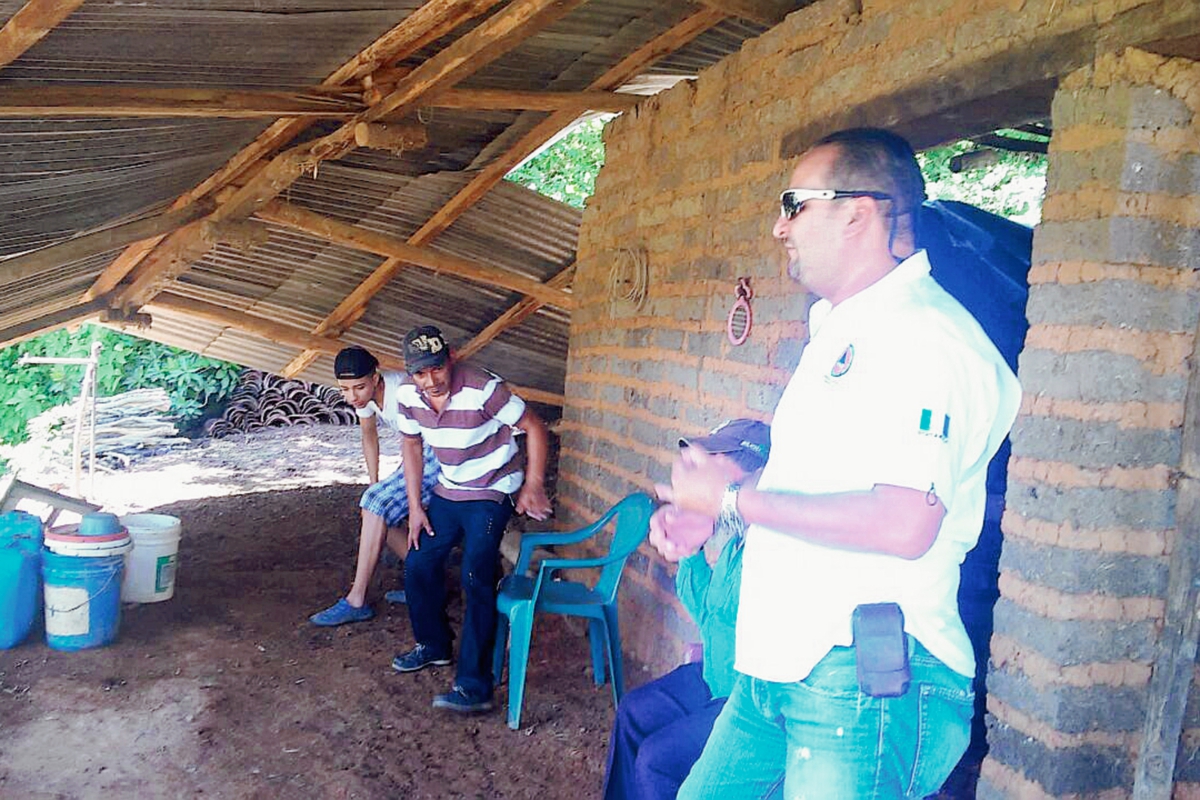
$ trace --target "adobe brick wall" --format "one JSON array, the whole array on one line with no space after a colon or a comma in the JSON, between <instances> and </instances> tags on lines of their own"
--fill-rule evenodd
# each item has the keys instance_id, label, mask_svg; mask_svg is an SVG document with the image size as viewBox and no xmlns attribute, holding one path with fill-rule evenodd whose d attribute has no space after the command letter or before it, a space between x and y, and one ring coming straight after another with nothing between
<instances>
[{"instance_id":1,"label":"adobe brick wall","mask_svg":"<svg viewBox=\"0 0 1200 800\"><path fill-rule=\"evenodd\" d=\"M1104 58L1063 80L1051 111L1054 129L1043 224L1036 230L1028 314L1031 326L1019 367L1026 399L1013 436L1001 571L988 697L990 757L984 766L979 797L1126 797L1132 784L1155 648L1163 620L1170 554L1176 534L1174 477L1181 465L1181 427L1194 337L1200 313L1197 278L1200 212L1194 194L1200 186L1200 64L1131 50ZM1186 744L1175 792L1197 793L1194 744ZM1195 711L1184 739L1195 742Z\"/></svg>"},{"instance_id":2,"label":"adobe brick wall","mask_svg":"<svg viewBox=\"0 0 1200 800\"><path fill-rule=\"evenodd\" d=\"M1130 53L1072 77L1057 99L1047 223L1037 236L1029 345L1020 368L1028 393L1017 433L1001 600L996 639L995 757L986 764L981 797L1092 797L1109 786L1122 797L1158 623L1173 521L1171 472L1178 467L1185 370L1199 307L1189 262L1197 251L1195 208L1180 198L1198 182L1191 142L1195 88L1187 62L1149 68L1145 56ZM566 524L581 524L627 493L666 479L678 435L700 433L729 416L768 419L803 347L808 296L788 280L770 231L792 164L779 156L784 138L798 128L927 83L929 76L967 69L1007 49L1032 47L1058 36L1103 24L1127 8L1159 8L1149 0L819 0L713 68L612 122L606 134L607 158L581 227L562 432L559 498ZM645 545L631 561L621 593L624 649L657 674L675 665L693 631L672 593L674 570ZM725 339L725 320L739 275L753 278L755 327L747 344L735 348ZM640 252L648 265L648 292L641 305L620 298L631 257ZM1153 130L1132 120L1167 120Z\"/></svg>"}]
</instances>

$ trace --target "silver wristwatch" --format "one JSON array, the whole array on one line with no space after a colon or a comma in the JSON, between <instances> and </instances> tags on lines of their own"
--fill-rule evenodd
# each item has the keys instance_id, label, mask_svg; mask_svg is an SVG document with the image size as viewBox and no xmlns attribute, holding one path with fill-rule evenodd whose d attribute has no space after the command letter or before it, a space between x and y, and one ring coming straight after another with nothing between
<instances>
[{"instance_id":1,"label":"silver wristwatch","mask_svg":"<svg viewBox=\"0 0 1200 800\"><path fill-rule=\"evenodd\" d=\"M741 483L731 483L726 487L722 497L721 507L717 521L717 525L723 528L734 537L740 538L745 534L746 524L737 507L738 494L741 487Z\"/></svg>"}]
</instances>

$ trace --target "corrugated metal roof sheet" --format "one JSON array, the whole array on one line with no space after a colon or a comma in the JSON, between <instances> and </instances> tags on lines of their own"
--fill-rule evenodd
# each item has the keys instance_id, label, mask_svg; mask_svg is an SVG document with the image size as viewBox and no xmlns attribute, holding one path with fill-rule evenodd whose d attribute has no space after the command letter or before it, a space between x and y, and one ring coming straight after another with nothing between
<instances>
[{"instance_id":1,"label":"corrugated metal roof sheet","mask_svg":"<svg viewBox=\"0 0 1200 800\"><path fill-rule=\"evenodd\" d=\"M211 87L237 89L290 89L314 85L423 4L418 0L178 0L90 0L0 72L0 86L22 84ZM163 210L210 175L269 125L267 119L12 119L0 120L0 259ZM544 112L419 108L407 117L425 125L429 145L396 153L359 149L297 181L279 199L337 219L406 240L487 164L546 116ZM268 225L269 241L246 252L219 244L170 286L171 292L308 331L315 327L383 261L382 257L349 249L276 225ZM567 91L584 89L629 54L701 8L685 0L589 0L462 81L461 87ZM574 259L580 212L503 182L427 245L436 250L544 281L568 267ZM420 322L438 322L456 344L467 343L522 296L505 290L409 266L376 295L344 338L396 356L403 331ZM515 329L504 332L480 352L476 360L517 383L557 393L563 387L569 312L545 306ZM6 285L0 260L0 334L72 308L119 251L74 260ZM159 307L148 337L262 369L279 370L298 354L296 349ZM691 74L736 50L762 27L729 19L647 69L656 74ZM414 68L482 23L487 14L469 22L402 62ZM307 380L328 380L331 363L322 356L301 374ZM341 124L330 119L312 125L294 144L329 133ZM23 0L0 0L0 25L24 5Z\"/></svg>"}]
</instances>

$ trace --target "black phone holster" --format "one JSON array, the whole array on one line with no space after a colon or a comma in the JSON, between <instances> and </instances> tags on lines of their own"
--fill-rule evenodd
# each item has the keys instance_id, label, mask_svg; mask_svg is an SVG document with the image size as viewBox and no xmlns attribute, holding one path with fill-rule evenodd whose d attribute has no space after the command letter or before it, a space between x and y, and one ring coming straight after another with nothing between
<instances>
[{"instance_id":1,"label":"black phone holster","mask_svg":"<svg viewBox=\"0 0 1200 800\"><path fill-rule=\"evenodd\" d=\"M861 604L854 609L852 617L853 638L856 654L857 676L861 692L875 697L895 697L903 695L907 691L910 681L909 657L902 610L897 603Z\"/></svg>"}]
</instances>

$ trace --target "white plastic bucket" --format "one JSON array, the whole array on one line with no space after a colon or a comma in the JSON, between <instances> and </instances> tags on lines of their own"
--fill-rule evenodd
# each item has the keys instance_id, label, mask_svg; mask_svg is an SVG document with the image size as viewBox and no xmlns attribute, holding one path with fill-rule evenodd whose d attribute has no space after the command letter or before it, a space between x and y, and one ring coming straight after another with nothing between
<instances>
[{"instance_id":1,"label":"white plastic bucket","mask_svg":"<svg viewBox=\"0 0 1200 800\"><path fill-rule=\"evenodd\" d=\"M150 603L170 599L174 592L178 547L181 536L181 521L176 517L158 514L132 514L121 517L121 522L128 530L134 545L132 552L126 554L125 574L122 586L121 599L126 602Z\"/></svg>"}]
</instances>

